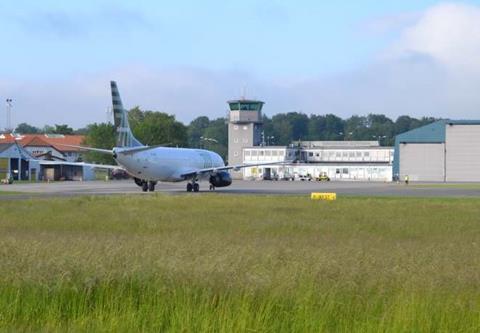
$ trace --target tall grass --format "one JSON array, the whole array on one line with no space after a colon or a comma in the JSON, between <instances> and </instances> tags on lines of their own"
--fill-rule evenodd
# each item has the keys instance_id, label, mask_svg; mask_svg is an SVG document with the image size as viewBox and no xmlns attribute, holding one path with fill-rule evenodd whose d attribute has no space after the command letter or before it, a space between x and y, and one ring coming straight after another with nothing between
<instances>
[{"instance_id":1,"label":"tall grass","mask_svg":"<svg viewBox=\"0 0 480 333\"><path fill-rule=\"evenodd\" d=\"M341 198L335 202L313 202L304 197L232 196L209 195L160 196L93 197L0 202L0 329L26 331L165 331L272 332L335 331L394 332L477 331L480 326L480 199Z\"/></svg>"}]
</instances>

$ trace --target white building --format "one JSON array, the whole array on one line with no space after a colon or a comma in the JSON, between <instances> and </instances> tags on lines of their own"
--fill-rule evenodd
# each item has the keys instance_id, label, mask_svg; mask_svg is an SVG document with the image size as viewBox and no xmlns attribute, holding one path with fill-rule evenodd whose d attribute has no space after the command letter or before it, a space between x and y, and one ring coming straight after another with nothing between
<instances>
[{"instance_id":1,"label":"white building","mask_svg":"<svg viewBox=\"0 0 480 333\"><path fill-rule=\"evenodd\" d=\"M294 178L300 176L306 176L317 177L321 174L326 174L332 180L388 181L392 181L392 168L394 152L393 147L381 147L377 141L314 141L310 142L302 142L295 146L264 146L243 148L243 163L286 162L288 164L246 168L242 171L244 179L275 179Z\"/></svg>"}]
</instances>

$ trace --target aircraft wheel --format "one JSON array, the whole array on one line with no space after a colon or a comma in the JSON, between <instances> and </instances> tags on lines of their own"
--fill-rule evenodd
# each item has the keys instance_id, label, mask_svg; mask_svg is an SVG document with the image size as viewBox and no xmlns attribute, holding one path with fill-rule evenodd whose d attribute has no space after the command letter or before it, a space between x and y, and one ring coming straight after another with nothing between
<instances>
[{"instance_id":1,"label":"aircraft wheel","mask_svg":"<svg viewBox=\"0 0 480 333\"><path fill-rule=\"evenodd\" d=\"M195 192L199 192L199 185L200 184L196 183L194 184L193 185L193 191Z\"/></svg>"},{"instance_id":2,"label":"aircraft wheel","mask_svg":"<svg viewBox=\"0 0 480 333\"><path fill-rule=\"evenodd\" d=\"M150 192L154 192L155 190L155 188L156 182L151 181L149 182L148 183L148 189Z\"/></svg>"},{"instance_id":3,"label":"aircraft wheel","mask_svg":"<svg viewBox=\"0 0 480 333\"><path fill-rule=\"evenodd\" d=\"M144 181L142 185L142 190L143 192L147 192L148 190L148 182Z\"/></svg>"},{"instance_id":4,"label":"aircraft wheel","mask_svg":"<svg viewBox=\"0 0 480 333\"><path fill-rule=\"evenodd\" d=\"M187 190L187 192L192 192L193 188L192 184L190 183L188 183L186 188Z\"/></svg>"}]
</instances>

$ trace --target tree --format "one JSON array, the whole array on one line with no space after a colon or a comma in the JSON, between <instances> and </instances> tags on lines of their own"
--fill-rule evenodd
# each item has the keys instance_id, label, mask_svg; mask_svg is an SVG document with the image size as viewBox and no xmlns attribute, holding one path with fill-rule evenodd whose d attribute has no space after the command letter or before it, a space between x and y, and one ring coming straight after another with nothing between
<instances>
[{"instance_id":1,"label":"tree","mask_svg":"<svg viewBox=\"0 0 480 333\"><path fill-rule=\"evenodd\" d=\"M130 111L128 113L129 125L130 123L131 128L135 128L136 126L144 121L144 114L139 107L140 106L135 106L134 108L130 109Z\"/></svg>"},{"instance_id":2,"label":"tree","mask_svg":"<svg viewBox=\"0 0 480 333\"><path fill-rule=\"evenodd\" d=\"M65 124L55 124L55 128L53 132L55 134L72 135L73 133L73 128L72 128Z\"/></svg>"},{"instance_id":3,"label":"tree","mask_svg":"<svg viewBox=\"0 0 480 333\"><path fill-rule=\"evenodd\" d=\"M406 115L402 116L399 116L395 122L395 132L396 134L400 134L408 131L416 127L416 123L419 123L418 119L415 119L410 117Z\"/></svg>"},{"instance_id":4,"label":"tree","mask_svg":"<svg viewBox=\"0 0 480 333\"><path fill-rule=\"evenodd\" d=\"M395 127L393 121L389 118L382 114L369 114L366 119L367 119L367 127L369 130L370 138L367 140L378 140L381 145L393 145L394 141L395 131Z\"/></svg>"},{"instance_id":5,"label":"tree","mask_svg":"<svg viewBox=\"0 0 480 333\"><path fill-rule=\"evenodd\" d=\"M205 136L205 131L210 125L210 121L208 117L204 116L202 116L195 118L188 126L188 131L187 129L188 137L188 145L193 148L195 147L199 147L200 145L200 137Z\"/></svg>"},{"instance_id":6,"label":"tree","mask_svg":"<svg viewBox=\"0 0 480 333\"><path fill-rule=\"evenodd\" d=\"M362 116L355 115L345 120L344 131L345 129L345 139L350 140L370 140L367 125L367 121L366 117Z\"/></svg>"},{"instance_id":7,"label":"tree","mask_svg":"<svg viewBox=\"0 0 480 333\"><path fill-rule=\"evenodd\" d=\"M55 131L55 127L54 127L50 125L46 125L42 128L41 132L46 134L50 133L54 133Z\"/></svg>"},{"instance_id":8,"label":"tree","mask_svg":"<svg viewBox=\"0 0 480 333\"><path fill-rule=\"evenodd\" d=\"M319 115L311 115L309 120L308 127L308 139L312 141L320 140L324 139L325 132L326 128L326 120L325 116Z\"/></svg>"},{"instance_id":9,"label":"tree","mask_svg":"<svg viewBox=\"0 0 480 333\"><path fill-rule=\"evenodd\" d=\"M344 121L340 118L335 115L331 114L327 114L325 117L326 124L324 140L343 140L344 138Z\"/></svg>"},{"instance_id":10,"label":"tree","mask_svg":"<svg viewBox=\"0 0 480 333\"><path fill-rule=\"evenodd\" d=\"M21 123L16 127L15 132L21 134L35 134L40 133L40 129L34 126L30 125L26 123Z\"/></svg>"},{"instance_id":11,"label":"tree","mask_svg":"<svg viewBox=\"0 0 480 333\"><path fill-rule=\"evenodd\" d=\"M272 117L272 123L273 133L275 140L278 145L287 145L291 143L293 138L293 126L290 120L286 114L277 114Z\"/></svg>"},{"instance_id":12,"label":"tree","mask_svg":"<svg viewBox=\"0 0 480 333\"><path fill-rule=\"evenodd\" d=\"M226 160L228 148L228 129L224 118L218 118L209 122L209 126L205 129L203 136L209 138L216 140L216 142L210 142L204 147L216 152Z\"/></svg>"},{"instance_id":13,"label":"tree","mask_svg":"<svg viewBox=\"0 0 480 333\"><path fill-rule=\"evenodd\" d=\"M115 146L116 138L116 132L115 128L113 124L100 123L100 124L95 123L87 126L88 131L83 143L87 146L95 148L111 149ZM92 152L90 151L84 154L84 159L89 162L93 162L105 164L114 164L113 156L97 152Z\"/></svg>"},{"instance_id":14,"label":"tree","mask_svg":"<svg viewBox=\"0 0 480 333\"><path fill-rule=\"evenodd\" d=\"M132 111L132 116L129 116L130 125L135 136L139 140L144 144L149 145L169 144L169 145L186 147L188 141L187 134L187 127L175 119L175 116L160 112L135 110Z\"/></svg>"},{"instance_id":15,"label":"tree","mask_svg":"<svg viewBox=\"0 0 480 333\"><path fill-rule=\"evenodd\" d=\"M84 135L88 134L88 127L84 127L76 129L75 129L73 133L73 134L78 135Z\"/></svg>"}]
</instances>

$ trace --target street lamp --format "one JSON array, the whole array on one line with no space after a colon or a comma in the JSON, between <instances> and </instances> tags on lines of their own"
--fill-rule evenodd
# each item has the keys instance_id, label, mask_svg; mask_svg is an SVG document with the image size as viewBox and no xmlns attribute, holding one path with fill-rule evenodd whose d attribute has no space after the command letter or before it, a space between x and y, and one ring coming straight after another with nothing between
<instances>
[{"instance_id":1,"label":"street lamp","mask_svg":"<svg viewBox=\"0 0 480 333\"><path fill-rule=\"evenodd\" d=\"M10 132L12 131L11 120L11 114L12 104L13 100L11 98L7 98L6 101L6 119L7 117L6 124L6 129L5 127L6 132Z\"/></svg>"},{"instance_id":2,"label":"street lamp","mask_svg":"<svg viewBox=\"0 0 480 333\"><path fill-rule=\"evenodd\" d=\"M273 136L268 136L266 137L267 141L267 146L273 144L273 140L276 138L272 135Z\"/></svg>"}]
</instances>

